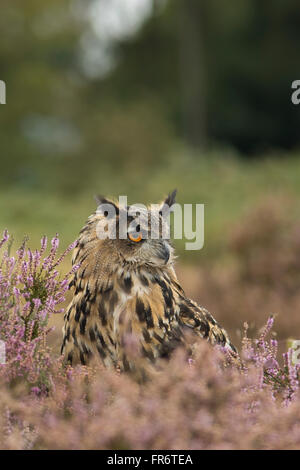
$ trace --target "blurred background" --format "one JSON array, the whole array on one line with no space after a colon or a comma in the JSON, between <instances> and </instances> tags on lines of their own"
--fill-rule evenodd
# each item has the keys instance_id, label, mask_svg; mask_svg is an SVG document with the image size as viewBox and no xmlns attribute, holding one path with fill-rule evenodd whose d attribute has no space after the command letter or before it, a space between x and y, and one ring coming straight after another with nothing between
<instances>
[{"instance_id":1,"label":"blurred background","mask_svg":"<svg viewBox=\"0 0 300 470\"><path fill-rule=\"evenodd\" d=\"M186 292L214 313L239 344L243 323L247 321L253 334L263 325L270 313L276 314L276 330L281 343L290 337L300 338L300 108L291 103L291 83L300 77L300 8L295 0L66 0L1 0L0 79L7 83L7 105L0 105L0 230L7 228L15 240L15 248L27 234L32 247L37 247L42 235L60 234L62 249L74 240L87 217L95 208L93 197L96 193L114 196L127 194L130 202L157 202L172 189L178 188L178 203L205 203L205 246L200 252L184 251L184 242L175 242L179 255L178 272Z\"/></svg>"}]
</instances>

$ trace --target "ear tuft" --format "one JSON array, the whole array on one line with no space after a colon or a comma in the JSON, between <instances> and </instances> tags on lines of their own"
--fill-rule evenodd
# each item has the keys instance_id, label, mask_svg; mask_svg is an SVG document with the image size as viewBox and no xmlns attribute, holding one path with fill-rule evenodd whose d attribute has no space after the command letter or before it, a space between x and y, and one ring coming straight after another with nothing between
<instances>
[{"instance_id":1,"label":"ear tuft","mask_svg":"<svg viewBox=\"0 0 300 470\"><path fill-rule=\"evenodd\" d=\"M97 204L97 208L98 207L104 204L108 204L114 206L115 212L118 216L119 212L119 209L116 203L115 203L111 200L110 200L105 197L101 195L95 195L94 198Z\"/></svg>"},{"instance_id":2,"label":"ear tuft","mask_svg":"<svg viewBox=\"0 0 300 470\"><path fill-rule=\"evenodd\" d=\"M176 195L177 193L177 189L174 190L170 193L169 194L164 202L164 204L167 204L170 208L175 202Z\"/></svg>"},{"instance_id":3,"label":"ear tuft","mask_svg":"<svg viewBox=\"0 0 300 470\"><path fill-rule=\"evenodd\" d=\"M96 200L97 205L110 203L110 201L108 199L101 195L97 194L94 196L95 202Z\"/></svg>"}]
</instances>

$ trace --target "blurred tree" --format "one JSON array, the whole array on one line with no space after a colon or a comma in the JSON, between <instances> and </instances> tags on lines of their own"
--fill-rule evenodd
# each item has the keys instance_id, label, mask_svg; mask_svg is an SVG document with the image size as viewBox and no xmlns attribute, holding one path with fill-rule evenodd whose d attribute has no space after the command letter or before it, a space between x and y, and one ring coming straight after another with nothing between
<instances>
[{"instance_id":1,"label":"blurred tree","mask_svg":"<svg viewBox=\"0 0 300 470\"><path fill-rule=\"evenodd\" d=\"M181 90L182 96L182 109L184 134L188 142L195 147L204 147L207 137L206 120L206 97L205 76L206 64L204 55L206 50L203 43L204 31L204 24L205 2L195 0L181 1L180 17L179 40Z\"/></svg>"},{"instance_id":2,"label":"blurred tree","mask_svg":"<svg viewBox=\"0 0 300 470\"><path fill-rule=\"evenodd\" d=\"M0 79L7 83L7 104L0 107L1 186L15 184L22 187L58 190L71 194L97 183L98 175L104 180L118 176L127 183L141 184L138 177L167 161L172 142L183 136L189 144L197 147L214 142L236 147L247 154L275 147L290 148L299 146L300 109L291 103L291 82L300 78L300 12L297 0L201 0L143 1L142 19L129 22L121 36L111 35L106 41L97 22L98 16L105 13L103 0L54 0L43 3L37 0L17 1L2 0L0 22L2 37L0 44ZM102 57L102 70L97 66ZM93 74L87 66L93 64Z\"/></svg>"},{"instance_id":3,"label":"blurred tree","mask_svg":"<svg viewBox=\"0 0 300 470\"><path fill-rule=\"evenodd\" d=\"M297 0L259 0L246 0L242 2L234 0L229 3L224 0L211 0L208 4L207 24L205 42L207 51L209 51L207 65L208 82L207 99L208 121L208 132L211 139L218 140L238 147L242 152L253 153L278 148L291 148L299 145L300 109L291 104L291 82L300 76L299 54L300 50L300 12Z\"/></svg>"},{"instance_id":4,"label":"blurred tree","mask_svg":"<svg viewBox=\"0 0 300 470\"><path fill-rule=\"evenodd\" d=\"M165 111L160 103L161 77L173 68L167 66L164 71L163 62L153 66L145 56L144 64L157 70L157 79L150 84L156 91L149 93L138 76L141 65L135 61L139 58L123 54L122 43L116 44L117 54L121 60L113 72L105 77L101 73L91 76L83 59L90 51L86 49L86 37L93 37L96 48L100 50L101 40L93 35L89 13L89 7L96 2L76 0L54 0L50 2L41 2L34 0L12 2L3 0L1 7L0 26L4 36L0 44L0 78L7 83L7 105L0 108L0 120L1 186L14 184L24 188L59 190L71 195L88 187L92 191L98 190L104 179L121 177L123 172L124 185L161 159L166 152L172 131ZM159 25L158 18L154 23L153 33L155 37L155 22ZM159 7L152 10L157 16ZM155 44L160 47L158 36ZM131 36L127 43L135 41ZM151 29L151 23L144 27Z\"/></svg>"},{"instance_id":5,"label":"blurred tree","mask_svg":"<svg viewBox=\"0 0 300 470\"><path fill-rule=\"evenodd\" d=\"M58 168L63 161L78 154L82 138L78 124L83 91L86 84L77 64L77 52L74 46L83 27L80 21L71 13L69 1L55 0L46 3L35 0L28 0L28 2L3 0L1 4L0 26L3 36L0 42L0 75L7 85L7 104L1 108L0 121L1 167L1 185L15 183L26 186L42 186L53 183L59 176ZM56 169L56 176L50 171L40 179L40 172L46 166L49 171L53 165Z\"/></svg>"},{"instance_id":6,"label":"blurred tree","mask_svg":"<svg viewBox=\"0 0 300 470\"><path fill-rule=\"evenodd\" d=\"M175 0L167 3L166 7L150 18L140 33L129 41L124 41L118 46L122 62L109 79L112 86L122 89L121 82L125 76L126 93L130 99L141 98L139 91L143 90L159 99L168 119L172 122L179 135L185 135L187 142L200 147L206 140L236 147L241 151L249 154L277 148L292 148L299 145L300 110L291 103L291 82L300 77L299 53L300 49L300 13L297 0L243 0L233 0L229 3L225 0L188 0Z\"/></svg>"}]
</instances>

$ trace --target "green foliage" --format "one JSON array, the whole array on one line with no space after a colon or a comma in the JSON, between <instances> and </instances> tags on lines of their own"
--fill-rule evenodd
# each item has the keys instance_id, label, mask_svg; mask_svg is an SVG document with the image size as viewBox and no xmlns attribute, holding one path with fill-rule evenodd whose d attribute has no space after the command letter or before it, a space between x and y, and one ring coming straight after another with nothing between
<instances>
[{"instance_id":1,"label":"green foliage","mask_svg":"<svg viewBox=\"0 0 300 470\"><path fill-rule=\"evenodd\" d=\"M71 0L12 2L4 0L1 5L0 77L7 83L7 105L0 107L1 187L18 186L22 195L26 190L57 192L69 196L96 188L112 193L125 192L134 185L138 195L145 182L160 172L162 178L172 163L174 145L182 149L181 139L186 122L186 93L191 86L189 72L194 66L181 61L188 30L182 22L182 8L186 5L179 1L169 1L164 8L156 9L137 34L114 44L114 53L119 59L113 71L105 77L87 75L81 61L82 39L92 32L84 13L89 4ZM299 17L295 0L284 2L240 2L236 0L229 5L224 1L201 2L201 12L198 2L192 2L198 40L202 43L199 61L203 74L203 82L193 98L196 118L200 107L204 106L202 129L194 122L196 131L227 146L238 146L244 150L280 146L290 147L298 144L299 112L290 102L290 82L297 78ZM198 152L189 161L190 171L202 164L198 160L204 157ZM186 162L185 151L177 150L176 163L182 158L182 167ZM82 7L81 15L75 12Z\"/></svg>"},{"instance_id":2,"label":"green foliage","mask_svg":"<svg viewBox=\"0 0 300 470\"><path fill-rule=\"evenodd\" d=\"M221 140L225 145L204 152L187 150L182 138L185 91L190 85L187 75L182 76L182 43L188 32L181 22L184 5L181 1L169 1L164 8L157 8L136 35L114 44L114 53L119 59L114 70L105 77L88 77L80 61L80 40L92 31L84 15L75 14L80 5L83 13L89 4L69 0L13 2L4 0L1 5L0 78L7 82L7 105L0 107L0 143L1 161L0 184L0 226L9 228L21 243L24 234L30 234L32 244L37 244L39 232L52 235L58 230L66 244L73 240L86 218L94 209L93 194L100 193L116 196L127 193L129 201L156 202L174 188L178 188L178 202L205 202L205 249L199 254L185 252L183 243L178 242L177 247L182 255L197 263L206 256L220 256L226 249L226 233L231 224L263 194L286 193L298 197L299 177L298 152L288 158L286 153L268 152L272 156L250 163L238 159L231 146L237 144L245 148L263 140L275 145L285 139L291 146L298 137L298 111L289 103L290 80L296 78L297 30L298 13L294 11L295 1L277 2L270 7L267 2L201 2L202 15L195 15L198 37L203 39L204 101L207 110L205 127L210 139ZM197 12L200 7L195 1L190 3ZM281 62L273 51L280 50Z\"/></svg>"},{"instance_id":3,"label":"green foliage","mask_svg":"<svg viewBox=\"0 0 300 470\"><path fill-rule=\"evenodd\" d=\"M30 235L30 246L37 246L40 232L52 237L56 231L62 236L65 246L74 240L88 217L95 209L96 205L93 196L98 193L117 197L123 194L127 194L129 203L141 202L145 203L158 202L172 189L178 188L177 199L179 203L205 203L205 246L200 252L186 251L184 247L184 241L176 240L175 245L181 259L198 264L206 259L219 259L228 254L228 237L234 224L253 207L266 198L283 197L287 201L281 204L291 221L299 216L300 163L297 155L283 158L270 157L252 163L232 156L228 152L221 157L216 152L203 154L201 158L196 158L184 149L180 148L170 154L168 160L153 167L144 168L140 167L119 174L108 167L103 169L101 163L93 165L93 173L90 177L88 187L79 187L71 193L56 193L47 188L43 190L37 189L10 188L0 190L0 203L1 225L14 232L17 244L21 243L25 234Z\"/></svg>"}]
</instances>

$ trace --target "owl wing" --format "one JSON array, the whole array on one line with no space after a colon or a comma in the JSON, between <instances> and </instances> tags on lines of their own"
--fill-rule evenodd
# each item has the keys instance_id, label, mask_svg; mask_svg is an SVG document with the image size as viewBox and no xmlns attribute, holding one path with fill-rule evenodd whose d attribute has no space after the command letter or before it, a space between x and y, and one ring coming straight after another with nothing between
<instances>
[{"instance_id":1,"label":"owl wing","mask_svg":"<svg viewBox=\"0 0 300 470\"><path fill-rule=\"evenodd\" d=\"M200 337L208 340L212 344L218 344L226 348L235 356L237 355L237 351L235 347L231 342L227 333L217 322L212 315L208 311L191 300L186 298L181 298L180 305L180 310L179 317L182 325L193 330L193 332L200 336Z\"/></svg>"}]
</instances>

